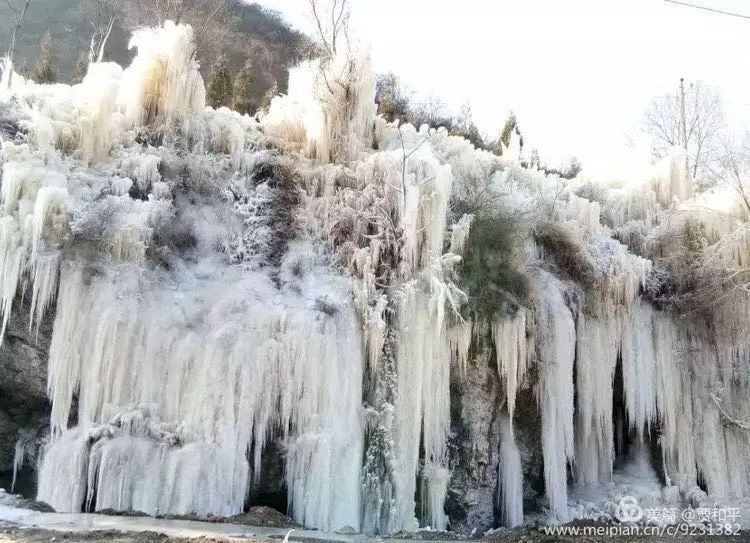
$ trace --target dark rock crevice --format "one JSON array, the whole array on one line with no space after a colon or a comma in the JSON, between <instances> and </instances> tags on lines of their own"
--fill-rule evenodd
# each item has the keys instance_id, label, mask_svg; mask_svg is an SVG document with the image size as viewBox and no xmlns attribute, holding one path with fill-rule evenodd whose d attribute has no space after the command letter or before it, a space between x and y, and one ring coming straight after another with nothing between
<instances>
[{"instance_id":1,"label":"dark rock crevice","mask_svg":"<svg viewBox=\"0 0 750 543\"><path fill-rule=\"evenodd\" d=\"M34 498L36 493L36 475L38 451L42 438L48 431L50 407L47 397L47 363L54 308L49 310L38 331L29 330L28 307L20 306L14 312L10 319L4 340L0 350L0 487L10 491L13 478L13 466L16 444L22 435L28 444L26 448L26 459L22 468L18 473L14 491L28 498Z\"/></svg>"}]
</instances>

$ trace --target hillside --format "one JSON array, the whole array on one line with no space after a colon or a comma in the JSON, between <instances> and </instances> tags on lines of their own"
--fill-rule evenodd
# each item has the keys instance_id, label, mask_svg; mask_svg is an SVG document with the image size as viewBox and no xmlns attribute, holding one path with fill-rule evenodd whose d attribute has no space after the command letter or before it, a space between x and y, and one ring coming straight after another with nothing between
<instances>
[{"instance_id":1,"label":"hillside","mask_svg":"<svg viewBox=\"0 0 750 543\"><path fill-rule=\"evenodd\" d=\"M288 26L279 15L256 4L245 3L239 0L231 0L227 15L217 22L199 46L198 56L204 76L217 55L223 52L228 57L231 70L236 71L250 57L256 70L256 99L276 81L282 92L286 87L289 65L294 65L307 41L306 37ZM93 29L92 25L96 4L95 0L32 0L17 43L17 67L33 66L41 38L48 30L58 44L59 63L58 68L60 81L66 82L72 79L79 56L87 53ZM106 50L107 58L126 66L134 54L126 48L132 29L152 24L157 16L154 2L133 0L119 3L119 13ZM194 2L193 20L204 20L209 16L211 3ZM7 50L12 29L9 24L1 24L0 29L0 50ZM11 12L6 3L0 3L0 21L10 20Z\"/></svg>"}]
</instances>

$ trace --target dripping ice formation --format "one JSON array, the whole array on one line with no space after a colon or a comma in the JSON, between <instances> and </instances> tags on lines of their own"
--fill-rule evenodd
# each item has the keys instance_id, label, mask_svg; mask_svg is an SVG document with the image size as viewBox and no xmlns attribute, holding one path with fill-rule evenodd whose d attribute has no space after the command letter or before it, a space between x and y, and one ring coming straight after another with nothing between
<instances>
[{"instance_id":1,"label":"dripping ice formation","mask_svg":"<svg viewBox=\"0 0 750 543\"><path fill-rule=\"evenodd\" d=\"M550 522L566 522L577 515L575 494L582 488L611 488L623 440L630 433L660 450L663 484L686 499L721 500L750 497L750 436L725 419L750 420L748 301L737 297L714 311L712 327L656 307L643 295L654 264L621 244L639 231L663 240L689 216L703 225L712 240L734 236L716 250L722 262L748 261L748 238L735 235L732 224L707 212L732 201L721 193L695 195L679 154L659 165L653 178L632 184L602 185L597 200L586 198L587 180L575 179L560 193L560 179L522 166L513 154L499 158L443 131L388 123L375 115L374 80L366 55L308 62L291 71L288 95L276 97L260 120L206 107L189 26L170 24L137 32L131 43L138 53L130 67L95 62L80 85L38 85L15 76L0 105L16 118L20 133L1 140L0 301L3 334L14 313L27 309L34 334L47 313L55 311L48 375L52 427L40 467L38 497L60 511L120 510L160 514L231 515L242 512L260 478L263 450L272 440L281 439L290 514L305 526L334 531L347 526L369 534L451 526L445 506L452 475L451 382L464 377L476 350L489 345L500 386L497 509L499 522L512 527L524 522L524 467L519 435L527 421L517 416L523 393L531 391L540 420L545 495L539 504ZM493 204L532 218L522 237L523 257L513 264L530 282L528 303L502 303L490 317L468 312L460 272L477 220L473 212L457 213L453 204L474 194L478 183L505 196ZM549 227L574 245L587 270L585 277L568 274L533 229ZM344 77L341 86L325 84L332 77Z\"/></svg>"}]
</instances>

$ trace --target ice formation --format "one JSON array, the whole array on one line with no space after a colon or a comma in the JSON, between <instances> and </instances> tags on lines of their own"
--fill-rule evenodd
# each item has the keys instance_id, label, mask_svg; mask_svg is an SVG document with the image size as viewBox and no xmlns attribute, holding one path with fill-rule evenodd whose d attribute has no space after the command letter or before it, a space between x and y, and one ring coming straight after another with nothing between
<instances>
[{"instance_id":1,"label":"ice formation","mask_svg":"<svg viewBox=\"0 0 750 543\"><path fill-rule=\"evenodd\" d=\"M522 525L524 520L523 505L523 474L520 453L515 440L511 423L512 419L508 417L502 417L500 422L501 426L500 449L500 459L498 463L498 475L499 487L498 498L503 526L512 527Z\"/></svg>"},{"instance_id":2,"label":"ice formation","mask_svg":"<svg viewBox=\"0 0 750 543\"><path fill-rule=\"evenodd\" d=\"M680 231L697 222L705 234L706 266L746 266L749 260L747 213L731 194L717 191L695 195L678 152L641 183L608 185L580 177L568 182L522 166L514 152L499 158L441 130L388 123L375 115L374 81L366 55L307 62L291 71L288 95L276 97L260 120L206 107L190 27L171 23L137 32L130 44L139 51L130 67L94 62L82 84L45 86L17 79L0 97L18 121L19 133L1 142L0 295L3 335L14 312L27 310L32 333L49 313L55 313L49 360L48 390L52 405L51 432L40 467L38 497L61 511L121 510L160 514L232 515L244 510L260 477L263 449L273 440L283 444L284 477L292 517L307 526L333 531L347 526L370 534L451 526L444 506L451 481L451 382L464 377L475 350L487 346L500 384L497 519L510 527L524 523L524 468L519 437L519 406L539 414L546 510L550 521L565 522L576 516L569 490L612 484L629 445L658 450L662 483L692 500L700 486L715 500L750 496L750 435L741 425L750 419L748 301L740 295L699 318L668 310L648 295L659 272L656 256L675 250ZM511 267L529 283L526 299L508 297L488 316L465 309L471 296L460 275L482 207L457 211L458 205L490 192L498 212L517 217L518 257L497 264Z\"/></svg>"}]
</instances>

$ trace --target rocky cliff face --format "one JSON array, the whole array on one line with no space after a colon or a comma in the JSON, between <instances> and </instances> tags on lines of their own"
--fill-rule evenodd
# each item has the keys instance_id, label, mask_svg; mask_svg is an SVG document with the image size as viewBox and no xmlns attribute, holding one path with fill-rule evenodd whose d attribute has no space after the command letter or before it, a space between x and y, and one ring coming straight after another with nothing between
<instances>
[{"instance_id":1,"label":"rocky cliff face","mask_svg":"<svg viewBox=\"0 0 750 543\"><path fill-rule=\"evenodd\" d=\"M11 318L0 352L0 487L10 490L13 479L13 467L16 445L21 437L27 445L24 466L18 471L15 491L33 499L35 492L36 459L39 441L48 427L49 408L46 394L48 349L51 336L51 323L48 318L40 327L38 335L33 331L29 331L27 312L21 310Z\"/></svg>"},{"instance_id":2,"label":"rocky cliff face","mask_svg":"<svg viewBox=\"0 0 750 543\"><path fill-rule=\"evenodd\" d=\"M466 367L466 376L454 375L451 391L451 403L452 411L451 430L453 435L450 444L452 469L446 504L446 510L449 516L451 528L458 531L487 530L496 524L496 500L498 454L500 436L498 415L503 399L496 368L491 367L489 353L482 353Z\"/></svg>"},{"instance_id":3,"label":"rocky cliff face","mask_svg":"<svg viewBox=\"0 0 750 543\"><path fill-rule=\"evenodd\" d=\"M502 524L498 479L498 468L502 436L500 415L505 407L505 395L500 382L493 352L485 350L477 355L467 366L465 372L454 371L451 384L451 428L450 453L451 475L445 507L450 519L450 529L461 533L482 532ZM544 495L544 481L539 408L532 390L527 389L520 394L516 402L514 433L520 452L524 483L524 510L531 512L539 509Z\"/></svg>"}]
</instances>

